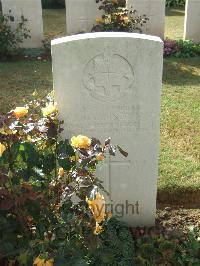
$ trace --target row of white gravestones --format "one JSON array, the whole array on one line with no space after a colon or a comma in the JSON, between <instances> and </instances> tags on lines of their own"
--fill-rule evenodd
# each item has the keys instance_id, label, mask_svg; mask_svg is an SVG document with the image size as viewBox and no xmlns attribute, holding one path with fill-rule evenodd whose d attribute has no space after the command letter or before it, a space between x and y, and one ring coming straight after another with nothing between
<instances>
[{"instance_id":1,"label":"row of white gravestones","mask_svg":"<svg viewBox=\"0 0 200 266\"><path fill-rule=\"evenodd\" d=\"M42 47L43 33L43 28L42 9L41 0L1 0L2 2L2 10L3 14L7 14L11 16L12 16L12 21L9 22L12 28L15 29L21 20L22 15L27 20L26 25L25 23L27 29L30 30L30 38L24 39L24 41L22 45L23 48L35 48Z\"/></svg>"},{"instance_id":2,"label":"row of white gravestones","mask_svg":"<svg viewBox=\"0 0 200 266\"><path fill-rule=\"evenodd\" d=\"M65 0L66 4L66 16L67 34L71 35L72 34L76 34L82 32L91 32L92 27L95 23L96 18L101 17L102 13L98 8L97 4L96 4L95 0ZM146 15L150 19L147 23L142 29L144 33L157 36L164 38L164 32L165 10L165 0L127 0L127 7L130 8L131 6L138 11L138 15Z\"/></svg>"},{"instance_id":3,"label":"row of white gravestones","mask_svg":"<svg viewBox=\"0 0 200 266\"><path fill-rule=\"evenodd\" d=\"M67 35L75 34L83 32L90 32L92 27L95 23L96 18L101 17L103 11L99 11L97 5L94 0L65 0L66 4L66 13ZM151 35L158 36L164 39L165 17L165 0L126 0L126 5L128 9L132 8L138 11L138 15L146 14L149 20L142 28L143 33ZM184 39L190 39L199 42L200 40L200 0L186 0L185 18L185 22Z\"/></svg>"},{"instance_id":4,"label":"row of white gravestones","mask_svg":"<svg viewBox=\"0 0 200 266\"><path fill-rule=\"evenodd\" d=\"M186 0L185 14L184 33L184 39L187 40L193 40L196 42L200 42L200 0Z\"/></svg>"},{"instance_id":5,"label":"row of white gravestones","mask_svg":"<svg viewBox=\"0 0 200 266\"><path fill-rule=\"evenodd\" d=\"M43 32L43 28L42 11L41 0L2 0L2 8L3 14L10 14L13 16L14 20L10 22L12 28L16 28L16 26L19 22L22 15L28 20L27 27L30 31L31 39L24 40L23 47L28 48L36 48L42 46ZM66 11L67 33L69 35L84 32L90 32L92 27L95 23L95 19L102 16L102 11L99 10L95 0L66 0ZM146 23L142 29L144 33L161 37L163 40L164 36L165 4L165 0L127 0L127 7L130 8L131 6L138 11L138 14L146 14L150 20ZM184 39L192 39L197 42L200 41L200 0L187 0L186 3Z\"/></svg>"},{"instance_id":6,"label":"row of white gravestones","mask_svg":"<svg viewBox=\"0 0 200 266\"><path fill-rule=\"evenodd\" d=\"M142 15L145 14L149 19L149 21L144 25L142 29L143 33L158 36L164 39L165 18L165 0L127 0L127 7L128 9L132 6L134 10L138 10L138 14Z\"/></svg>"},{"instance_id":7,"label":"row of white gravestones","mask_svg":"<svg viewBox=\"0 0 200 266\"><path fill-rule=\"evenodd\" d=\"M92 27L95 23L95 21L97 17L101 17L103 13L98 9L98 6L95 0L65 0L66 12L66 31L68 35L70 35L85 32L91 32Z\"/></svg>"},{"instance_id":8,"label":"row of white gravestones","mask_svg":"<svg viewBox=\"0 0 200 266\"><path fill-rule=\"evenodd\" d=\"M112 210L113 214L130 225L153 225L155 217L159 144L160 118L160 104L162 77L163 53L163 44L160 38L136 33L110 33L92 33L69 36L53 40L52 45L53 74L54 86L61 119L65 121L64 136L70 139L73 135L81 134L99 138L102 142L108 137L112 137L112 142L124 148L130 155L126 158L119 154L115 157L107 158L107 162L98 169L98 176L103 180L106 190L110 193L108 209Z\"/></svg>"}]
</instances>

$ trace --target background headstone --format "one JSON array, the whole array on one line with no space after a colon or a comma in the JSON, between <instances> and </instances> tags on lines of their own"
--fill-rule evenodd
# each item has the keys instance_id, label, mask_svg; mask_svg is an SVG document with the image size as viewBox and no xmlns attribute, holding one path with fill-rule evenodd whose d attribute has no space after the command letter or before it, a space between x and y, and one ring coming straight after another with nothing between
<instances>
[{"instance_id":1,"label":"background headstone","mask_svg":"<svg viewBox=\"0 0 200 266\"><path fill-rule=\"evenodd\" d=\"M102 12L98 10L98 6L96 2L92 0L65 0L66 6L66 21L67 33L68 35L80 33L85 32L91 32L92 27L96 24L96 19L97 17L101 17Z\"/></svg>"},{"instance_id":2,"label":"background headstone","mask_svg":"<svg viewBox=\"0 0 200 266\"><path fill-rule=\"evenodd\" d=\"M21 20L21 16L25 16L23 17L29 21L26 22L26 26L30 31L29 36L30 34L31 38L25 39L23 43L23 48L37 48L42 47L43 33L43 26L42 11L41 0L2 0L2 8L3 14L9 14L13 16L14 17L14 21L10 22L11 26L15 29L17 24L22 21Z\"/></svg>"},{"instance_id":3,"label":"background headstone","mask_svg":"<svg viewBox=\"0 0 200 266\"><path fill-rule=\"evenodd\" d=\"M193 40L196 42L200 42L200 0L187 0L186 3L185 10L185 14L184 33L184 39L187 40Z\"/></svg>"},{"instance_id":4,"label":"background headstone","mask_svg":"<svg viewBox=\"0 0 200 266\"><path fill-rule=\"evenodd\" d=\"M164 39L165 16L165 0L127 0L127 8L133 7L133 9L137 10L139 15L141 15L146 14L149 19L149 21L147 21L147 24L143 26L142 31L143 29L143 33L151 35L159 36L160 38Z\"/></svg>"},{"instance_id":5,"label":"background headstone","mask_svg":"<svg viewBox=\"0 0 200 266\"><path fill-rule=\"evenodd\" d=\"M55 91L61 117L65 121L64 132L64 137L70 138L74 135L82 134L92 137L96 137L103 141L108 137L112 137L112 142L124 148L130 155L126 158L118 153L116 157L108 158L106 163L101 168L98 173L103 180L105 188L109 192L114 214L124 221L131 225L153 225L156 211L157 175L158 168L160 104L162 77L163 51L163 45L160 38L141 34L127 33L110 33L93 33L70 36L58 39L52 41L53 76ZM123 215L118 214L123 211Z\"/></svg>"}]
</instances>

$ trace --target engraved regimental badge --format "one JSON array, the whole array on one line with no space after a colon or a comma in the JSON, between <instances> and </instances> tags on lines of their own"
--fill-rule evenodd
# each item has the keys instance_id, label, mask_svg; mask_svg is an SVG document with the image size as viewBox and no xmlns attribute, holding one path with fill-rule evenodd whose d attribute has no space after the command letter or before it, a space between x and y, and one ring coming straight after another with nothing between
<instances>
[{"instance_id":1,"label":"engraved regimental badge","mask_svg":"<svg viewBox=\"0 0 200 266\"><path fill-rule=\"evenodd\" d=\"M120 55L116 54L112 54L102 53L90 59L86 64L83 73L83 82L85 87L89 92L90 96L101 101L114 102L120 99L131 92L131 88L134 80L134 74L133 69L129 62L125 58Z\"/></svg>"}]
</instances>

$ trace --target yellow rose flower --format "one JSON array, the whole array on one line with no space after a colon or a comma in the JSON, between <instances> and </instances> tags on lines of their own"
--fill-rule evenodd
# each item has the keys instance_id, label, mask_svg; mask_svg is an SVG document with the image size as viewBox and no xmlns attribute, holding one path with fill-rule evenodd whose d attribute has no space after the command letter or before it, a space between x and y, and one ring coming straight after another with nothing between
<instances>
[{"instance_id":1,"label":"yellow rose flower","mask_svg":"<svg viewBox=\"0 0 200 266\"><path fill-rule=\"evenodd\" d=\"M104 20L105 24L107 24L111 23L111 16L109 14Z\"/></svg>"},{"instance_id":2,"label":"yellow rose flower","mask_svg":"<svg viewBox=\"0 0 200 266\"><path fill-rule=\"evenodd\" d=\"M70 157L71 161L75 162L79 160L79 157L77 153L75 156L72 156Z\"/></svg>"},{"instance_id":3,"label":"yellow rose flower","mask_svg":"<svg viewBox=\"0 0 200 266\"><path fill-rule=\"evenodd\" d=\"M129 21L129 17L127 16L123 18L125 24L127 24Z\"/></svg>"},{"instance_id":4,"label":"yellow rose flower","mask_svg":"<svg viewBox=\"0 0 200 266\"><path fill-rule=\"evenodd\" d=\"M96 23L99 24L103 22L103 19L101 18L96 18Z\"/></svg>"},{"instance_id":5,"label":"yellow rose flower","mask_svg":"<svg viewBox=\"0 0 200 266\"><path fill-rule=\"evenodd\" d=\"M57 105L52 103L51 101L48 105L47 103L45 108L42 108L42 110L43 116L47 116L51 115L51 114L56 112L57 110Z\"/></svg>"},{"instance_id":6,"label":"yellow rose flower","mask_svg":"<svg viewBox=\"0 0 200 266\"><path fill-rule=\"evenodd\" d=\"M33 265L34 266L53 266L54 262L54 260L52 259L45 261L43 258L42 260L39 256L34 260Z\"/></svg>"},{"instance_id":7,"label":"yellow rose flower","mask_svg":"<svg viewBox=\"0 0 200 266\"><path fill-rule=\"evenodd\" d=\"M86 149L90 147L91 143L91 139L86 136L78 135L77 137L75 136L74 135L71 139L71 145L75 148L81 148Z\"/></svg>"},{"instance_id":8,"label":"yellow rose flower","mask_svg":"<svg viewBox=\"0 0 200 266\"><path fill-rule=\"evenodd\" d=\"M105 218L106 214L105 213L105 203L104 196L99 193L96 193L96 197L95 200L88 200L86 197L86 200L92 213L94 218L97 223L101 223Z\"/></svg>"},{"instance_id":9,"label":"yellow rose flower","mask_svg":"<svg viewBox=\"0 0 200 266\"><path fill-rule=\"evenodd\" d=\"M27 139L28 141L32 141L32 139L30 135L27 135Z\"/></svg>"},{"instance_id":10,"label":"yellow rose flower","mask_svg":"<svg viewBox=\"0 0 200 266\"><path fill-rule=\"evenodd\" d=\"M1 130L0 128L0 133L4 135L11 135L16 133L17 131L16 130L12 131L11 129L7 128L2 128Z\"/></svg>"},{"instance_id":11,"label":"yellow rose flower","mask_svg":"<svg viewBox=\"0 0 200 266\"><path fill-rule=\"evenodd\" d=\"M98 155L97 153L96 160L99 161L103 161L104 159L104 157L103 153L99 153Z\"/></svg>"},{"instance_id":12,"label":"yellow rose flower","mask_svg":"<svg viewBox=\"0 0 200 266\"><path fill-rule=\"evenodd\" d=\"M96 228L95 226L94 234L97 235L103 232L104 231L102 226L100 226L97 222L96 224Z\"/></svg>"},{"instance_id":13,"label":"yellow rose flower","mask_svg":"<svg viewBox=\"0 0 200 266\"><path fill-rule=\"evenodd\" d=\"M63 168L59 168L58 172L59 176L63 177L65 173Z\"/></svg>"},{"instance_id":14,"label":"yellow rose flower","mask_svg":"<svg viewBox=\"0 0 200 266\"><path fill-rule=\"evenodd\" d=\"M109 19L105 19L105 24L109 24L111 21Z\"/></svg>"},{"instance_id":15,"label":"yellow rose flower","mask_svg":"<svg viewBox=\"0 0 200 266\"><path fill-rule=\"evenodd\" d=\"M4 146L1 142L0 144L0 157L1 157L3 153L6 149L5 144Z\"/></svg>"},{"instance_id":16,"label":"yellow rose flower","mask_svg":"<svg viewBox=\"0 0 200 266\"><path fill-rule=\"evenodd\" d=\"M28 108L24 107L16 107L13 111L13 113L16 118L20 118L25 116L28 112Z\"/></svg>"}]
</instances>

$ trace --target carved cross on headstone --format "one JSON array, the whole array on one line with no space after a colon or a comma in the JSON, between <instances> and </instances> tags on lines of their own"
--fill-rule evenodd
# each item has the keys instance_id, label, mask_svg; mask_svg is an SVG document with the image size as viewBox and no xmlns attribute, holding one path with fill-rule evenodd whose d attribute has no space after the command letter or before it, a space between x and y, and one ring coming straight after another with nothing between
<instances>
[{"instance_id":1,"label":"carved cross on headstone","mask_svg":"<svg viewBox=\"0 0 200 266\"><path fill-rule=\"evenodd\" d=\"M112 52L110 47L105 47L105 52L94 57L86 64L84 78L84 85L89 89L90 93L96 97L103 99L106 101L115 101L121 97L126 93L129 93L132 82L133 84L134 76L133 69L129 64L127 60L120 55L116 54Z\"/></svg>"}]
</instances>

